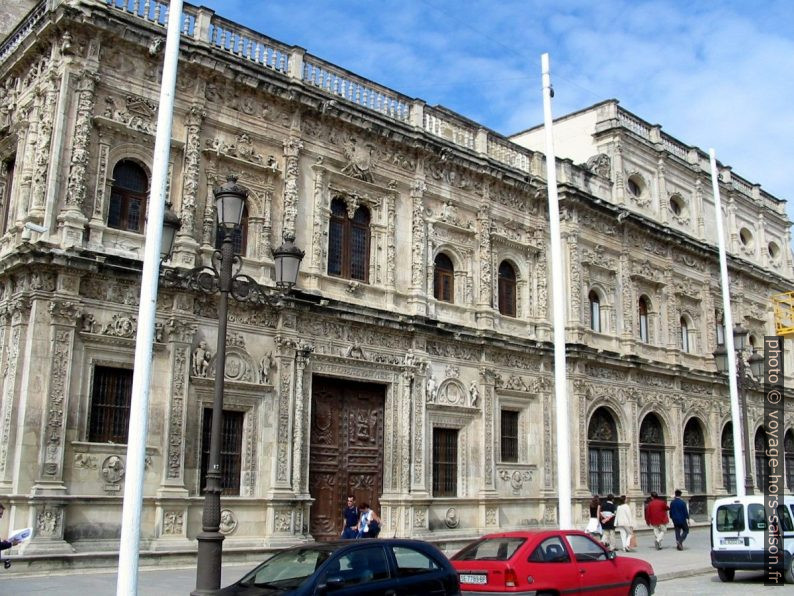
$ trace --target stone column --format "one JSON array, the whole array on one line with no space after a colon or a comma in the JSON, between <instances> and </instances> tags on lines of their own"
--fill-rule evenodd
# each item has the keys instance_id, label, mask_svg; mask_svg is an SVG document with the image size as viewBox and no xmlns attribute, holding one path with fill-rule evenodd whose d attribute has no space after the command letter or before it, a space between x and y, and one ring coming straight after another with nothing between
<instances>
[{"instance_id":1,"label":"stone column","mask_svg":"<svg viewBox=\"0 0 794 596\"><path fill-rule=\"evenodd\" d=\"M495 493L495 455L494 450L497 418L495 414L496 406L495 385L496 377L491 368L480 370L480 384L482 404L483 441L482 450L483 461L482 465L483 475L481 487L481 494Z\"/></svg>"},{"instance_id":2,"label":"stone column","mask_svg":"<svg viewBox=\"0 0 794 596\"><path fill-rule=\"evenodd\" d=\"M192 267L196 264L196 257L199 244L196 239L196 208L199 185L199 170L201 158L200 136L201 125L207 114L201 105L192 105L185 116L184 121L186 136L184 155L184 167L180 211L181 226L176 239L172 261L176 264Z\"/></svg>"},{"instance_id":3,"label":"stone column","mask_svg":"<svg viewBox=\"0 0 794 596\"><path fill-rule=\"evenodd\" d=\"M95 250L101 249L103 242L103 233L106 226L105 213L105 208L106 192L108 185L109 173L108 175L110 145L104 137L103 131L97 131L98 144L96 184L93 209L89 225L90 230L89 243L89 247Z\"/></svg>"},{"instance_id":4,"label":"stone column","mask_svg":"<svg viewBox=\"0 0 794 596\"><path fill-rule=\"evenodd\" d=\"M78 83L77 90L77 108L71 162L68 178L65 206L58 215L59 228L62 232L61 242L65 246L82 246L84 226L87 220L83 212L86 196L86 172L89 154L89 148L93 131L93 114L95 99L95 90L99 77L96 73L88 71L83 74Z\"/></svg>"},{"instance_id":5,"label":"stone column","mask_svg":"<svg viewBox=\"0 0 794 596\"><path fill-rule=\"evenodd\" d=\"M293 380L296 342L291 338L287 338L276 335L276 357L278 386L275 417L276 431L275 459L271 484L271 494L283 497L285 492L292 496L291 471L292 421Z\"/></svg>"},{"instance_id":6,"label":"stone column","mask_svg":"<svg viewBox=\"0 0 794 596\"><path fill-rule=\"evenodd\" d=\"M426 377L428 373L428 362L424 360L419 363L417 373L414 378L411 396L412 423L410 429L413 445L413 450L411 492L414 496L420 498L427 497L429 493L426 484L426 465L424 457L425 453L426 427L425 423L427 398L426 393Z\"/></svg>"},{"instance_id":7,"label":"stone column","mask_svg":"<svg viewBox=\"0 0 794 596\"><path fill-rule=\"evenodd\" d=\"M324 266L327 243L327 230L330 213L329 206L324 191L327 186L327 172L318 158L318 162L313 166L314 176L313 207L313 223L311 252L312 258L307 268L309 272L315 275L321 274Z\"/></svg>"}]
</instances>

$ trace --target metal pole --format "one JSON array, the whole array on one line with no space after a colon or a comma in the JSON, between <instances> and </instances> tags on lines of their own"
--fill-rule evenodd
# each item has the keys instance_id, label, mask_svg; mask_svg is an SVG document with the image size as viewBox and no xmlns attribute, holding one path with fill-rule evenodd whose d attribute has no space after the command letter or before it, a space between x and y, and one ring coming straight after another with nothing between
<instances>
[{"instance_id":1,"label":"metal pole","mask_svg":"<svg viewBox=\"0 0 794 596\"><path fill-rule=\"evenodd\" d=\"M117 582L117 595L132 596L137 595L137 580L146 441L148 429L148 410L159 269L165 198L168 169L182 9L182 0L172 0L170 5L154 153L152 164L152 182L148 208L137 329L126 465L126 475L122 513L122 521Z\"/></svg>"},{"instance_id":2,"label":"metal pole","mask_svg":"<svg viewBox=\"0 0 794 596\"><path fill-rule=\"evenodd\" d=\"M737 354L734 348L733 327L727 261L724 236L721 204L715 154L714 148L709 150L713 194L715 203L715 215L717 230L719 252L723 309L724 336L729 370L728 374L731 405L732 430L734 447L734 460L737 496L745 497L745 487L740 485L739 478L745 478L745 468L741 450L742 442L742 436L740 426L742 418L742 409L739 404L737 376L737 358L730 356Z\"/></svg>"},{"instance_id":3,"label":"metal pole","mask_svg":"<svg viewBox=\"0 0 794 596\"><path fill-rule=\"evenodd\" d=\"M218 312L218 329L211 431L209 459L207 472L202 523L202 532L197 535L198 545L196 590L190 594L196 596L213 593L220 588L222 555L222 543L224 536L219 532L220 518L220 498L222 491L220 461L222 430L228 303L228 299L232 281L232 266L234 261L232 235L231 230L226 230L220 251L219 289L220 293Z\"/></svg>"},{"instance_id":4,"label":"metal pole","mask_svg":"<svg viewBox=\"0 0 794 596\"><path fill-rule=\"evenodd\" d=\"M742 416L741 418L743 442L744 446L744 458L745 474L744 478L745 494L750 495L754 494L752 473L751 472L749 427L747 417L747 389L745 380L746 370L742 352L736 352L738 376L737 381L738 390L741 402L740 404Z\"/></svg>"},{"instance_id":5,"label":"metal pole","mask_svg":"<svg viewBox=\"0 0 794 596\"><path fill-rule=\"evenodd\" d=\"M541 56L543 92L544 122L546 145L546 162L551 243L552 274L553 316L555 391L557 471L559 525L561 529L572 529L571 492L571 467L566 368L565 337L565 301L558 198L556 176L556 160L554 152L552 128L551 97L552 93L549 70L549 54L545 53Z\"/></svg>"}]
</instances>

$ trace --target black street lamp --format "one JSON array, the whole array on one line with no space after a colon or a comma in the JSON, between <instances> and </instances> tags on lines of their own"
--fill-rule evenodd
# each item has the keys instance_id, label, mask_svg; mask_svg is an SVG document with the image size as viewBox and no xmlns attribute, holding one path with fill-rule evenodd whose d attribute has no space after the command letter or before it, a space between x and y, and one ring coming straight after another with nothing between
<instances>
[{"instance_id":1,"label":"black street lamp","mask_svg":"<svg viewBox=\"0 0 794 596\"><path fill-rule=\"evenodd\" d=\"M745 466L745 495L753 495L753 480L751 470L749 431L747 419L746 386L747 369L748 365L745 361L744 354L745 343L748 331L737 322L733 330L734 346L737 370L737 389L740 406L744 460ZM724 345L720 344L714 353L717 369L720 373L727 373L729 369L728 353ZM763 358L754 348L749 359L749 368L756 380L761 377L763 366Z\"/></svg>"},{"instance_id":2,"label":"black street lamp","mask_svg":"<svg viewBox=\"0 0 794 596\"><path fill-rule=\"evenodd\" d=\"M170 268L163 271L161 278L164 287L179 288L219 295L218 314L218 330L209 460L206 476L205 496L202 520L202 532L197 535L198 544L196 589L192 595L211 594L220 588L223 536L220 532L220 498L222 491L222 476L220 467L228 305L229 295L242 302L273 305L278 303L282 294L296 283L298 271L304 252L294 246L294 236L285 233L283 244L273 251L278 291L271 290L260 285L250 276L240 273L242 261L233 251L233 233L240 224L248 189L238 184L236 176L229 175L225 183L214 190L218 222L224 234L220 250L214 252L211 266L201 266L187 271ZM172 239L178 227L178 218L169 216L167 211L164 223L164 247L166 238Z\"/></svg>"}]
</instances>

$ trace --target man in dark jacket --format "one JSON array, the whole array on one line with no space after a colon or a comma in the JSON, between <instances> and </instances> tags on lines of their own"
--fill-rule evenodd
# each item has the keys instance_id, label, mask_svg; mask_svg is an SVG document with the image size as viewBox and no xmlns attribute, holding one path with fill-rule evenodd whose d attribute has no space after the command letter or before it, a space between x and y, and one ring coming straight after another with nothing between
<instances>
[{"instance_id":1,"label":"man in dark jacket","mask_svg":"<svg viewBox=\"0 0 794 596\"><path fill-rule=\"evenodd\" d=\"M611 550L615 550L615 516L617 508L614 502L614 494L608 494L605 502L601 504L600 513L600 518L603 534L602 542Z\"/></svg>"},{"instance_id":2,"label":"man in dark jacket","mask_svg":"<svg viewBox=\"0 0 794 596\"><path fill-rule=\"evenodd\" d=\"M343 518L344 522L343 531L341 535L341 539L351 539L356 538L359 520L359 513L355 501L355 496L348 494L346 507L343 510Z\"/></svg>"},{"instance_id":3,"label":"man in dark jacket","mask_svg":"<svg viewBox=\"0 0 794 596\"><path fill-rule=\"evenodd\" d=\"M675 493L675 497L670 503L669 507L670 517L673 523L675 532L675 536L678 550L683 550L683 543L689 532L688 520L689 516L687 505L685 501L681 498L682 491L676 488Z\"/></svg>"}]
</instances>

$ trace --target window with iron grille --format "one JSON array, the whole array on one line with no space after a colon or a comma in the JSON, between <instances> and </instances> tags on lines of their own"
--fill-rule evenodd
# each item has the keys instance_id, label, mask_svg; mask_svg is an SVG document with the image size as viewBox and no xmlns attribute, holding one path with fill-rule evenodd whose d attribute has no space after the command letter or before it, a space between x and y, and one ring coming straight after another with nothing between
<instances>
[{"instance_id":1,"label":"window with iron grille","mask_svg":"<svg viewBox=\"0 0 794 596\"><path fill-rule=\"evenodd\" d=\"M242 214L240 225L235 228L232 232L232 242L234 254L244 256L246 255L248 228L248 212L247 207L244 207ZM216 230L215 248L220 249L223 241L225 232L223 226L217 225Z\"/></svg>"},{"instance_id":2,"label":"window with iron grille","mask_svg":"<svg viewBox=\"0 0 794 596\"><path fill-rule=\"evenodd\" d=\"M518 462L518 428L519 412L508 410L501 410L501 461L506 462Z\"/></svg>"},{"instance_id":3,"label":"window with iron grille","mask_svg":"<svg viewBox=\"0 0 794 596\"><path fill-rule=\"evenodd\" d=\"M647 494L654 491L660 494L665 494L665 481L664 436L661 424L657 416L650 412L643 420L640 426L639 440L640 454L640 477L642 491Z\"/></svg>"},{"instance_id":4,"label":"window with iron grille","mask_svg":"<svg viewBox=\"0 0 794 596\"><path fill-rule=\"evenodd\" d=\"M514 269L510 263L504 261L499 265L498 276L498 305L500 314L512 317L515 317L517 312L516 297L516 274Z\"/></svg>"},{"instance_id":5,"label":"window with iron grille","mask_svg":"<svg viewBox=\"0 0 794 596\"><path fill-rule=\"evenodd\" d=\"M683 439L684 451L684 473L685 487L691 494L704 493L706 490L705 461L705 444L703 432L700 424L695 419L691 419L685 426Z\"/></svg>"},{"instance_id":6,"label":"window with iron grille","mask_svg":"<svg viewBox=\"0 0 794 596\"><path fill-rule=\"evenodd\" d=\"M723 485L726 490L729 494L735 494L736 488L735 462L733 448L732 423L728 422L725 426L722 433L721 442L722 461Z\"/></svg>"},{"instance_id":7,"label":"window with iron grille","mask_svg":"<svg viewBox=\"0 0 794 596\"><path fill-rule=\"evenodd\" d=\"M328 265L327 271L329 275L338 276L343 278L368 282L370 239L370 215L368 209L362 206L355 211L352 219L348 217L347 208L343 200L336 198L331 203L331 215L329 224Z\"/></svg>"},{"instance_id":8,"label":"window with iron grille","mask_svg":"<svg viewBox=\"0 0 794 596\"><path fill-rule=\"evenodd\" d=\"M92 392L89 419L89 427L88 440L94 442L127 444L128 433L133 370L106 366L94 366Z\"/></svg>"},{"instance_id":9,"label":"window with iron grille","mask_svg":"<svg viewBox=\"0 0 794 596\"><path fill-rule=\"evenodd\" d=\"M434 265L434 296L437 300L449 302L454 302L454 267L452 261L447 255L441 253L436 256Z\"/></svg>"},{"instance_id":10,"label":"window with iron grille","mask_svg":"<svg viewBox=\"0 0 794 596\"><path fill-rule=\"evenodd\" d=\"M113 184L111 190L108 215L108 226L112 228L135 232L143 232L146 210L146 197L148 190L148 178L142 167L130 160L122 160L116 164L113 173Z\"/></svg>"},{"instance_id":11,"label":"window with iron grille","mask_svg":"<svg viewBox=\"0 0 794 596\"><path fill-rule=\"evenodd\" d=\"M457 468L458 430L445 428L433 428L433 497L448 497L457 495Z\"/></svg>"},{"instance_id":12,"label":"window with iron grille","mask_svg":"<svg viewBox=\"0 0 794 596\"><path fill-rule=\"evenodd\" d=\"M613 418L606 408L599 408L592 416L588 426L588 457L589 487L592 494L605 494L612 493L619 494L619 458L617 446L617 428Z\"/></svg>"},{"instance_id":13,"label":"window with iron grille","mask_svg":"<svg viewBox=\"0 0 794 596\"><path fill-rule=\"evenodd\" d=\"M223 410L220 457L222 495L240 495L241 460L244 412L231 411ZM212 409L205 407L203 416L202 449L200 487L200 493L204 494L206 486L206 476L209 457L212 416Z\"/></svg>"},{"instance_id":14,"label":"window with iron grille","mask_svg":"<svg viewBox=\"0 0 794 596\"><path fill-rule=\"evenodd\" d=\"M754 439L756 482L756 487L761 491L765 490L765 485L767 474L767 460L765 454L767 447L767 443L763 430L759 428Z\"/></svg>"}]
</instances>

